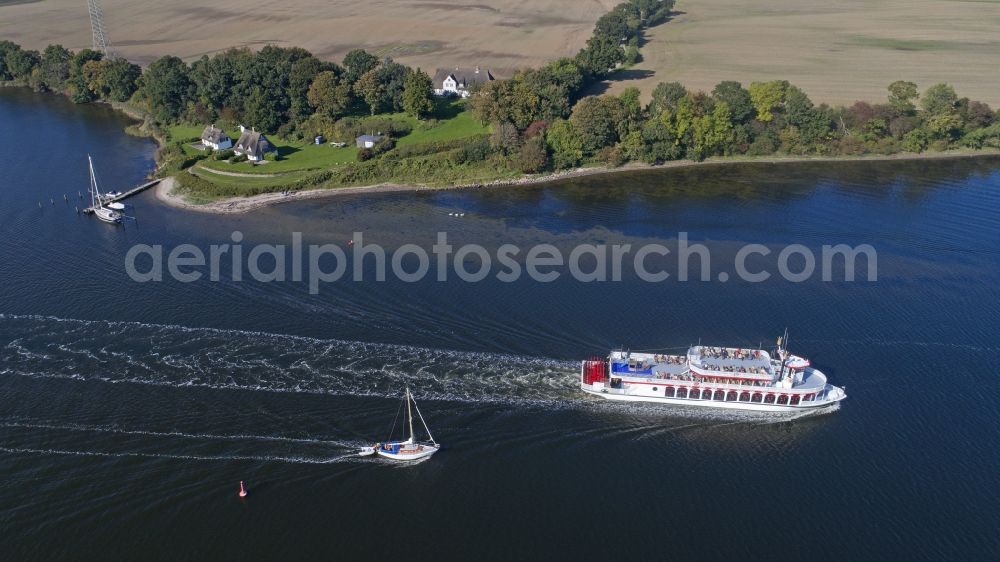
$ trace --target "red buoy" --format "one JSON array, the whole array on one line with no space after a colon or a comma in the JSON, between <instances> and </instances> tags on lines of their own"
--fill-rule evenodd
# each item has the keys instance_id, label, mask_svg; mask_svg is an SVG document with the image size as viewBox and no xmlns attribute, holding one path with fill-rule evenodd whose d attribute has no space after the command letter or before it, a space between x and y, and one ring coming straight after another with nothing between
<instances>
[{"instance_id":1,"label":"red buoy","mask_svg":"<svg viewBox=\"0 0 1000 562\"><path fill-rule=\"evenodd\" d=\"M247 492L243 481L240 481L240 486L239 497L243 498L247 496L248 494Z\"/></svg>"}]
</instances>

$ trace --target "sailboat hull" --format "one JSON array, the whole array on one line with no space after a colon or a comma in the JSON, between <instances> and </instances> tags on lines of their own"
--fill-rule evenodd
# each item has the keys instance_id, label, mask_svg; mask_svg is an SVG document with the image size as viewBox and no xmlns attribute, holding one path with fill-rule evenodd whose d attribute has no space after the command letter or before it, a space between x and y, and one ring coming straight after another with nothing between
<instances>
[{"instance_id":1,"label":"sailboat hull","mask_svg":"<svg viewBox=\"0 0 1000 562\"><path fill-rule=\"evenodd\" d=\"M415 461L429 457L435 453L440 449L440 445L425 443L388 443L378 447L377 454L381 457L399 461Z\"/></svg>"},{"instance_id":2,"label":"sailboat hull","mask_svg":"<svg viewBox=\"0 0 1000 562\"><path fill-rule=\"evenodd\" d=\"M114 224L120 223L122 219L120 214L116 212L103 207L102 207L95 210L94 215L100 220L107 223Z\"/></svg>"}]
</instances>

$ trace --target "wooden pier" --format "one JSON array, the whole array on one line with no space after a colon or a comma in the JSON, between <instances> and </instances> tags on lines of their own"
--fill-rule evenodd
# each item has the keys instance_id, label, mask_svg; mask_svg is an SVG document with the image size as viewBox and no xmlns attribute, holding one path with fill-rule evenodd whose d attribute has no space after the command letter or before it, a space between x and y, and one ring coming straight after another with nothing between
<instances>
[{"instance_id":1,"label":"wooden pier","mask_svg":"<svg viewBox=\"0 0 1000 562\"><path fill-rule=\"evenodd\" d=\"M133 188L130 190L114 197L106 198L104 202L111 203L118 202L124 200L156 185L160 183L162 179L155 179ZM95 208L92 206L82 210L86 215L94 212Z\"/></svg>"}]
</instances>

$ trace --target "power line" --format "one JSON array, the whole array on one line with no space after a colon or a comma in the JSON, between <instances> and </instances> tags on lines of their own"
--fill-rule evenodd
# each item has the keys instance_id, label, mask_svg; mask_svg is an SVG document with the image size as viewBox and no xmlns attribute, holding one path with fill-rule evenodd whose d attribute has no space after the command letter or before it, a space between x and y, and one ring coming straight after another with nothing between
<instances>
[{"instance_id":1,"label":"power line","mask_svg":"<svg viewBox=\"0 0 1000 562\"><path fill-rule=\"evenodd\" d=\"M88 10L90 18L92 30L92 46L93 50L103 53L106 58L114 58L114 54L111 48L104 25L102 9L98 0L88 0Z\"/></svg>"}]
</instances>

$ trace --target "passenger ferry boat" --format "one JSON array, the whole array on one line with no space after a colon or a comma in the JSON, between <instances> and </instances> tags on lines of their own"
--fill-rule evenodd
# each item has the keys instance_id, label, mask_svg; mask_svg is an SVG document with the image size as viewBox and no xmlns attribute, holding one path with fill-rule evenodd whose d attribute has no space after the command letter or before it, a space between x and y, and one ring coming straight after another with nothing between
<instances>
[{"instance_id":1,"label":"passenger ferry boat","mask_svg":"<svg viewBox=\"0 0 1000 562\"><path fill-rule=\"evenodd\" d=\"M581 390L610 400L648 402L707 407L778 412L792 412L832 405L846 398L845 389L828 384L826 375L811 365L809 360L787 352L787 330L772 353L761 349L754 349L698 345L690 347L684 355L666 355L613 350L606 359L599 358L583 361L581 369Z\"/></svg>"}]
</instances>

